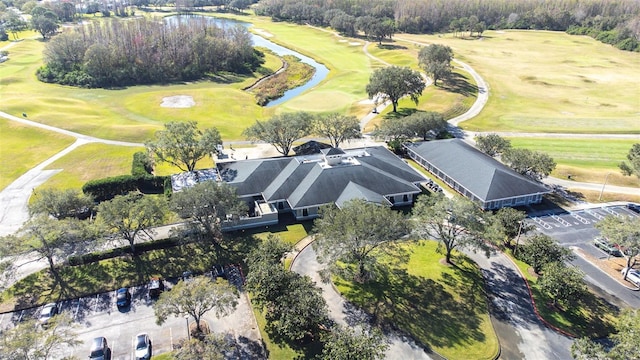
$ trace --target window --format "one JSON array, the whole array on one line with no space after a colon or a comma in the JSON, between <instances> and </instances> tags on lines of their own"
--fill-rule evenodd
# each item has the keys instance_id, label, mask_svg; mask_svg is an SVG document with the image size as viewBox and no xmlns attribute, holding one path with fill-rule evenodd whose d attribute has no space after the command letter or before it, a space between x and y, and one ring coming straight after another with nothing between
<instances>
[{"instance_id":1,"label":"window","mask_svg":"<svg viewBox=\"0 0 640 360\"><path fill-rule=\"evenodd\" d=\"M302 212L302 216L304 217L308 216L308 209L306 208L304 208Z\"/></svg>"},{"instance_id":2,"label":"window","mask_svg":"<svg viewBox=\"0 0 640 360\"><path fill-rule=\"evenodd\" d=\"M403 202L408 202L408 196L409 195L405 194L403 196Z\"/></svg>"}]
</instances>

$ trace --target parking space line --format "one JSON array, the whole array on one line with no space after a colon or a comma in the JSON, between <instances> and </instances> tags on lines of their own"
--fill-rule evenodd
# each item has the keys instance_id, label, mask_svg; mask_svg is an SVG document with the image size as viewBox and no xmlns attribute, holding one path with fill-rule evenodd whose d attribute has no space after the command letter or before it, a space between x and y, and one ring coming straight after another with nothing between
<instances>
[{"instance_id":1,"label":"parking space line","mask_svg":"<svg viewBox=\"0 0 640 360\"><path fill-rule=\"evenodd\" d=\"M622 216L617 212L612 209L611 209L607 207L605 207L601 208L610 214L613 215L617 217L618 217Z\"/></svg>"},{"instance_id":2,"label":"parking space line","mask_svg":"<svg viewBox=\"0 0 640 360\"><path fill-rule=\"evenodd\" d=\"M551 229L551 225L550 225L544 221L537 217L533 217L532 219L538 224L544 228L544 229L549 230Z\"/></svg>"},{"instance_id":3,"label":"parking space line","mask_svg":"<svg viewBox=\"0 0 640 360\"><path fill-rule=\"evenodd\" d=\"M561 218L557 215L556 214L552 214L551 216L552 218L560 223L566 227L571 227L572 225L565 220Z\"/></svg>"},{"instance_id":4,"label":"parking space line","mask_svg":"<svg viewBox=\"0 0 640 360\"><path fill-rule=\"evenodd\" d=\"M586 213L595 218L598 220L603 220L604 218L605 217L596 212L588 209L584 211L586 212Z\"/></svg>"},{"instance_id":5,"label":"parking space line","mask_svg":"<svg viewBox=\"0 0 640 360\"><path fill-rule=\"evenodd\" d=\"M80 303L80 299L78 299L77 304L73 317L76 318L77 318L78 310L79 312Z\"/></svg>"},{"instance_id":6,"label":"parking space line","mask_svg":"<svg viewBox=\"0 0 640 360\"><path fill-rule=\"evenodd\" d=\"M21 310L20 314L18 318L17 323L20 323L22 321L23 313L24 315L24 310Z\"/></svg>"},{"instance_id":7,"label":"parking space line","mask_svg":"<svg viewBox=\"0 0 640 360\"><path fill-rule=\"evenodd\" d=\"M97 309L99 302L99 294L97 294L95 300L95 302L93 308L93 313L97 313Z\"/></svg>"},{"instance_id":8,"label":"parking space line","mask_svg":"<svg viewBox=\"0 0 640 360\"><path fill-rule=\"evenodd\" d=\"M173 344L172 330L171 326L169 329L170 335L170 340L171 352L174 349Z\"/></svg>"},{"instance_id":9,"label":"parking space line","mask_svg":"<svg viewBox=\"0 0 640 360\"><path fill-rule=\"evenodd\" d=\"M575 213L571 213L572 216L576 219L582 223L587 225L591 223L586 219L579 215Z\"/></svg>"}]
</instances>

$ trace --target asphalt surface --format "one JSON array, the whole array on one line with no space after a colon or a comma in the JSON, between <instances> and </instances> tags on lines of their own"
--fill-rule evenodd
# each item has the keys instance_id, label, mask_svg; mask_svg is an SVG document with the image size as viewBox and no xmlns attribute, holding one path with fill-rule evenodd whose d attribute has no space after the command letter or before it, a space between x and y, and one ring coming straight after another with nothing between
<instances>
[{"instance_id":1,"label":"asphalt surface","mask_svg":"<svg viewBox=\"0 0 640 360\"><path fill-rule=\"evenodd\" d=\"M148 333L152 342L153 355L169 352L181 341L188 337L187 323L193 324L193 318L177 317L170 316L161 326L157 324L152 305L156 301L149 298L146 286L130 288L132 295L132 302L130 306L120 309L115 305L115 291L59 302L58 307L60 312L69 314L73 319L77 338L81 343L74 348L67 348L60 357L73 355L80 359L88 357L91 340L102 335L107 339L114 360L128 360L134 358L134 348L133 341L138 333ZM227 340L235 344L235 351L227 356L228 359L266 359L259 331L246 293L240 292L238 305L233 313L219 319L212 311L205 313L203 320L207 322L212 332L224 335ZM0 330L10 328L28 319L37 318L42 306L12 313L0 314ZM165 281L169 292L173 283Z\"/></svg>"}]
</instances>

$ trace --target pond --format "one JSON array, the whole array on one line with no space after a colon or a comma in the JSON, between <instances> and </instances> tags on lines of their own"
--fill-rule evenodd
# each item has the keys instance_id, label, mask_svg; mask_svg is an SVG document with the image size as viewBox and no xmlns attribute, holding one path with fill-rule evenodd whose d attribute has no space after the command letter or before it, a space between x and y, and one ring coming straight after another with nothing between
<instances>
[{"instance_id":1,"label":"pond","mask_svg":"<svg viewBox=\"0 0 640 360\"><path fill-rule=\"evenodd\" d=\"M327 67L304 55L270 41L267 38L251 33L251 35L254 46L267 48L279 56L292 55L300 59L300 61L314 67L315 72L311 79L305 84L289 90L285 92L283 96L268 103L266 107L274 106L285 102L299 95L320 83L328 75L329 71ZM253 24L234 20L211 17L206 17L219 27L224 27L241 25L249 27L254 25ZM165 18L169 21L174 21L178 19L201 17L206 16L197 15L176 15Z\"/></svg>"}]
</instances>

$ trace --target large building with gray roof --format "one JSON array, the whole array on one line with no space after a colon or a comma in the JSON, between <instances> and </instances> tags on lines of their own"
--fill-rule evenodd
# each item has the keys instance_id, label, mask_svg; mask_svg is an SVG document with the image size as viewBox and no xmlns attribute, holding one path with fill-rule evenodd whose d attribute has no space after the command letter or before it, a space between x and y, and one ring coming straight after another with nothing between
<instances>
[{"instance_id":1,"label":"large building with gray roof","mask_svg":"<svg viewBox=\"0 0 640 360\"><path fill-rule=\"evenodd\" d=\"M498 161L459 139L449 139L407 144L403 145L411 158L436 177L444 182L457 192L478 204L484 209L498 209L504 207L523 206L540 203L544 194L549 193L549 189L537 182L521 175Z\"/></svg>"},{"instance_id":2,"label":"large building with gray roof","mask_svg":"<svg viewBox=\"0 0 640 360\"><path fill-rule=\"evenodd\" d=\"M247 201L252 211L259 211L261 204L267 204L281 213L290 211L297 220L307 219L317 217L319 208L326 204L335 204L339 206L352 199L359 198L375 203L387 206L411 205L421 191L418 184L426 179L422 175L384 147L370 147L345 150L334 148L322 149L322 153L302 156L243 160L217 163L217 169L221 180L235 187L239 197Z\"/></svg>"}]
</instances>

